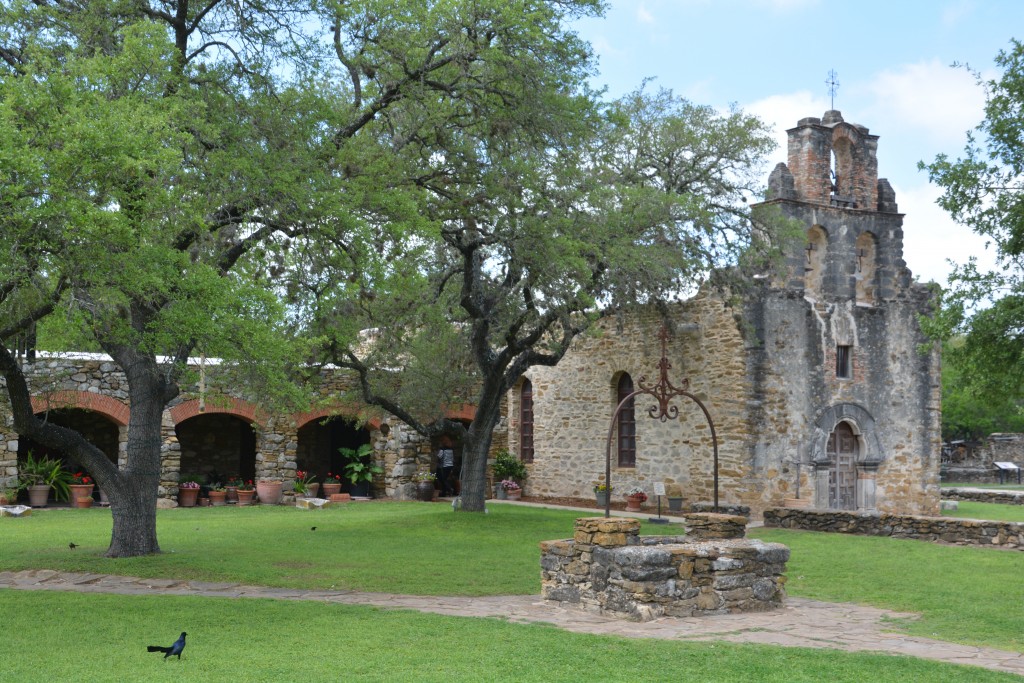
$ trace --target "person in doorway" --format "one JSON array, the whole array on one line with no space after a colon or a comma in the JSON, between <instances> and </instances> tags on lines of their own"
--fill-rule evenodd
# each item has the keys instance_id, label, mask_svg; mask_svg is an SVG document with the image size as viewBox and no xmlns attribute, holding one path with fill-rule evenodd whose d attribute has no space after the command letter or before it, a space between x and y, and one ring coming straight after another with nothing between
<instances>
[{"instance_id":1,"label":"person in doorway","mask_svg":"<svg viewBox=\"0 0 1024 683\"><path fill-rule=\"evenodd\" d=\"M441 438L437 455L438 459L438 464L440 487L440 497L446 497L454 493L454 486L449 482L454 468L454 452L451 440L446 436Z\"/></svg>"}]
</instances>

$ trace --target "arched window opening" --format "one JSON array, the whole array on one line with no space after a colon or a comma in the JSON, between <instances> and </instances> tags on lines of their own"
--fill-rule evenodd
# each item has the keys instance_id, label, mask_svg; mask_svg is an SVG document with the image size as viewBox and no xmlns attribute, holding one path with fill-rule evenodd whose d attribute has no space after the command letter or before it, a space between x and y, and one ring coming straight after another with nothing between
<instances>
[{"instance_id":1,"label":"arched window opening","mask_svg":"<svg viewBox=\"0 0 1024 683\"><path fill-rule=\"evenodd\" d=\"M534 458L534 412L532 383L526 378L520 387L520 423L520 459L524 462L533 462Z\"/></svg>"},{"instance_id":2,"label":"arched window opening","mask_svg":"<svg viewBox=\"0 0 1024 683\"><path fill-rule=\"evenodd\" d=\"M853 201L853 189L852 180L853 157L851 141L845 138L838 138L833 145L833 159L832 176L833 180L832 191L832 199L840 202L849 203Z\"/></svg>"},{"instance_id":3,"label":"arched window opening","mask_svg":"<svg viewBox=\"0 0 1024 683\"><path fill-rule=\"evenodd\" d=\"M618 467L636 467L636 436L635 397L630 397L622 407L617 417L618 449ZM618 380L617 389L617 404L634 392L633 382L629 374L623 373Z\"/></svg>"}]
</instances>

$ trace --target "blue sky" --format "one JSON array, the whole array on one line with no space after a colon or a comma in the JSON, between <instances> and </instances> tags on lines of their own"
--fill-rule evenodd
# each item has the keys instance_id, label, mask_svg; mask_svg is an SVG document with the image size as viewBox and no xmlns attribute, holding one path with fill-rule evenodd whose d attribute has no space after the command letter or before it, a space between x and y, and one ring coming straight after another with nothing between
<instances>
[{"instance_id":1,"label":"blue sky","mask_svg":"<svg viewBox=\"0 0 1024 683\"><path fill-rule=\"evenodd\" d=\"M830 70L835 70L839 84L834 104L846 120L866 126L879 137L879 175L893 183L900 211L905 213L905 260L917 278L945 283L950 259L961 261L973 253L984 264L993 260L983 241L963 226L956 225L934 202L939 192L917 168L918 160L931 161L938 153L960 156L967 134L983 117L984 94L969 72L950 65L963 62L990 78L998 75L992 58L1015 37L1024 40L1024 0L611 0L605 18L578 21L575 29L594 46L602 73L595 81L615 97L635 89L645 77L694 102L724 108L733 103L773 124L780 146L764 173L785 157L784 131L806 115L819 117L831 107L826 81Z\"/></svg>"}]
</instances>

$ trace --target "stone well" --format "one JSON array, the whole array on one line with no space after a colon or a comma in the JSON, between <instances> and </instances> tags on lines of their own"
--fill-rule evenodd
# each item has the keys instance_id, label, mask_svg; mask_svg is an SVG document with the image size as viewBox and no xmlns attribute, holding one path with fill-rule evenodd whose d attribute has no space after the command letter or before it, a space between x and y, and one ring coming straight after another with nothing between
<instances>
[{"instance_id":1,"label":"stone well","mask_svg":"<svg viewBox=\"0 0 1024 683\"><path fill-rule=\"evenodd\" d=\"M637 519L582 518L576 520L574 538L541 542L542 593L545 600L636 621L647 621L663 616L687 617L773 610L781 606L784 598L785 565L789 558L789 549L784 545L745 538L741 530L746 519L729 515L696 514L687 516L687 536L639 536L640 523ZM716 532L726 536L715 538Z\"/></svg>"}]
</instances>

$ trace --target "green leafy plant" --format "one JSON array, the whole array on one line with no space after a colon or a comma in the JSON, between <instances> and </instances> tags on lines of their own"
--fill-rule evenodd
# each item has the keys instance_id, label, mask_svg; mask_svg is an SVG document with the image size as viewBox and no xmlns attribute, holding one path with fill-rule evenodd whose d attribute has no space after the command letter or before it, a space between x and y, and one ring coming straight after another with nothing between
<instances>
[{"instance_id":1,"label":"green leafy plant","mask_svg":"<svg viewBox=\"0 0 1024 683\"><path fill-rule=\"evenodd\" d=\"M30 449L27 454L25 461L19 466L20 475L23 489L31 486L44 485L52 487L56 498L67 500L69 496L69 484L71 480L71 475L63 469L61 461L46 457L36 459Z\"/></svg>"},{"instance_id":2,"label":"green leafy plant","mask_svg":"<svg viewBox=\"0 0 1024 683\"><path fill-rule=\"evenodd\" d=\"M348 461L344 468L344 476L354 485L372 482L374 476L383 473L383 469L371 462L372 445L364 444L355 449L347 448L339 448L339 453Z\"/></svg>"},{"instance_id":3,"label":"green leafy plant","mask_svg":"<svg viewBox=\"0 0 1024 683\"><path fill-rule=\"evenodd\" d=\"M524 463L506 450L502 450L497 452L494 463L492 466L493 475L496 480L504 480L509 479L521 482L527 478L527 469Z\"/></svg>"},{"instance_id":4,"label":"green leafy plant","mask_svg":"<svg viewBox=\"0 0 1024 683\"><path fill-rule=\"evenodd\" d=\"M434 482L436 479L436 475L431 472L420 472L412 476L412 480L417 483Z\"/></svg>"}]
</instances>

